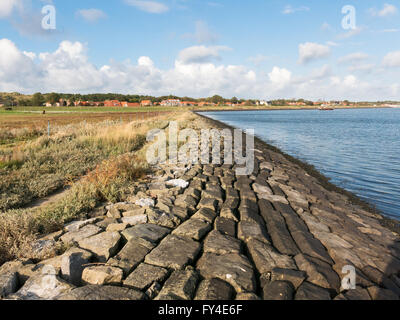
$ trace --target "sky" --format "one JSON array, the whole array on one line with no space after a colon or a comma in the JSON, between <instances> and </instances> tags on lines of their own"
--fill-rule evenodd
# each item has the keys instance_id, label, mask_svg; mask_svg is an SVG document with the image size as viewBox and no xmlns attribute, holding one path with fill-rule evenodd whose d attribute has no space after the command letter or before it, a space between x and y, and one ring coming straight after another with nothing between
<instances>
[{"instance_id":1,"label":"sky","mask_svg":"<svg viewBox=\"0 0 400 320\"><path fill-rule=\"evenodd\" d=\"M95 93L107 92L150 95L174 95L198 98L218 94L228 98L232 97L261 99L300 98L315 100L355 100L359 101L400 100L400 0L348 0L344 1L318 0L143 0L0 0L0 92L15 91L28 94L36 92Z\"/></svg>"}]
</instances>

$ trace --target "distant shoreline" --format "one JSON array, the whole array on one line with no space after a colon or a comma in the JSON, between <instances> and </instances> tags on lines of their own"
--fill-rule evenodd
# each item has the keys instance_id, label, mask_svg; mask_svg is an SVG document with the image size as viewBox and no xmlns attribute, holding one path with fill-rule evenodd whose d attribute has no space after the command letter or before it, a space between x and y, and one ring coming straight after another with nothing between
<instances>
[{"instance_id":1,"label":"distant shoreline","mask_svg":"<svg viewBox=\"0 0 400 320\"><path fill-rule=\"evenodd\" d=\"M285 110L291 111L295 111L297 110L302 111L306 111L319 110L319 108L312 107L308 108L285 107L281 107L257 108L247 108L245 107L240 109L236 108L222 109L224 110L218 109L193 109L190 111L197 112L214 112L235 111L287 111ZM391 109L393 108L382 106L378 106L370 107L366 106L354 107L346 107L340 106L338 107L331 107L335 110L344 110L365 109Z\"/></svg>"}]
</instances>

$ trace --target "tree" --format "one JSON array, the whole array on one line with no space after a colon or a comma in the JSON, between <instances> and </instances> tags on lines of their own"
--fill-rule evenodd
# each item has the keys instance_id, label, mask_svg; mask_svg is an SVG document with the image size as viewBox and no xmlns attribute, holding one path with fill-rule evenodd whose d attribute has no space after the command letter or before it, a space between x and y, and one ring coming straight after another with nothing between
<instances>
[{"instance_id":1,"label":"tree","mask_svg":"<svg viewBox=\"0 0 400 320\"><path fill-rule=\"evenodd\" d=\"M231 101L233 104L237 104L238 102L238 98L237 97L233 97L231 100Z\"/></svg>"},{"instance_id":2,"label":"tree","mask_svg":"<svg viewBox=\"0 0 400 320\"><path fill-rule=\"evenodd\" d=\"M59 102L60 98L60 94L56 93L50 93L48 97L48 99L51 104L56 104L54 103Z\"/></svg>"},{"instance_id":3,"label":"tree","mask_svg":"<svg viewBox=\"0 0 400 320\"><path fill-rule=\"evenodd\" d=\"M215 104L222 103L224 103L225 99L224 101L224 98L218 95L214 95L210 100Z\"/></svg>"},{"instance_id":4,"label":"tree","mask_svg":"<svg viewBox=\"0 0 400 320\"><path fill-rule=\"evenodd\" d=\"M32 105L35 106L42 106L45 101L44 97L43 96L40 92L36 93L35 93L32 98Z\"/></svg>"}]
</instances>

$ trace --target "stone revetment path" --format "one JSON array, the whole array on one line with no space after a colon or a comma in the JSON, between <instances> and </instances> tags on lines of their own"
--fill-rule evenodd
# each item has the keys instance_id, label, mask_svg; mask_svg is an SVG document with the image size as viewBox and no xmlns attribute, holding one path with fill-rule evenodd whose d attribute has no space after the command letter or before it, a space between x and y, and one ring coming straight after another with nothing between
<instances>
[{"instance_id":1,"label":"stone revetment path","mask_svg":"<svg viewBox=\"0 0 400 320\"><path fill-rule=\"evenodd\" d=\"M34 264L29 261L11 261L0 267L0 296L7 299L139 300L144 299L169 300L293 300L398 300L400 296L400 237L381 224L382 217L353 205L345 195L325 189L316 178L309 175L299 166L261 143L255 142L255 170L251 176L237 176L233 165L197 165L181 167L168 166L160 167L146 182L136 183L134 193L123 203L108 204L88 214L86 220L71 222L61 231L39 240L42 247L60 242L72 246L63 255ZM355 289L342 285L350 285L353 278L356 282Z\"/></svg>"}]
</instances>

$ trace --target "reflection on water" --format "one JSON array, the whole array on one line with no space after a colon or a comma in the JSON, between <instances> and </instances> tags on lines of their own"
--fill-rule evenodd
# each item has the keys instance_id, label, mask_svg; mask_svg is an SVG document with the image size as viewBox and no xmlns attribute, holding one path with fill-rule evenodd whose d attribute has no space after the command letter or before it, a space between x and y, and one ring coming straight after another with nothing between
<instances>
[{"instance_id":1,"label":"reflection on water","mask_svg":"<svg viewBox=\"0 0 400 320\"><path fill-rule=\"evenodd\" d=\"M400 219L400 109L359 109L355 110L337 110L331 111L305 110L225 112L206 112L205 115L242 129L253 128L257 136L287 153L313 165L325 175L329 177L333 183L353 192L373 204L387 215Z\"/></svg>"}]
</instances>

